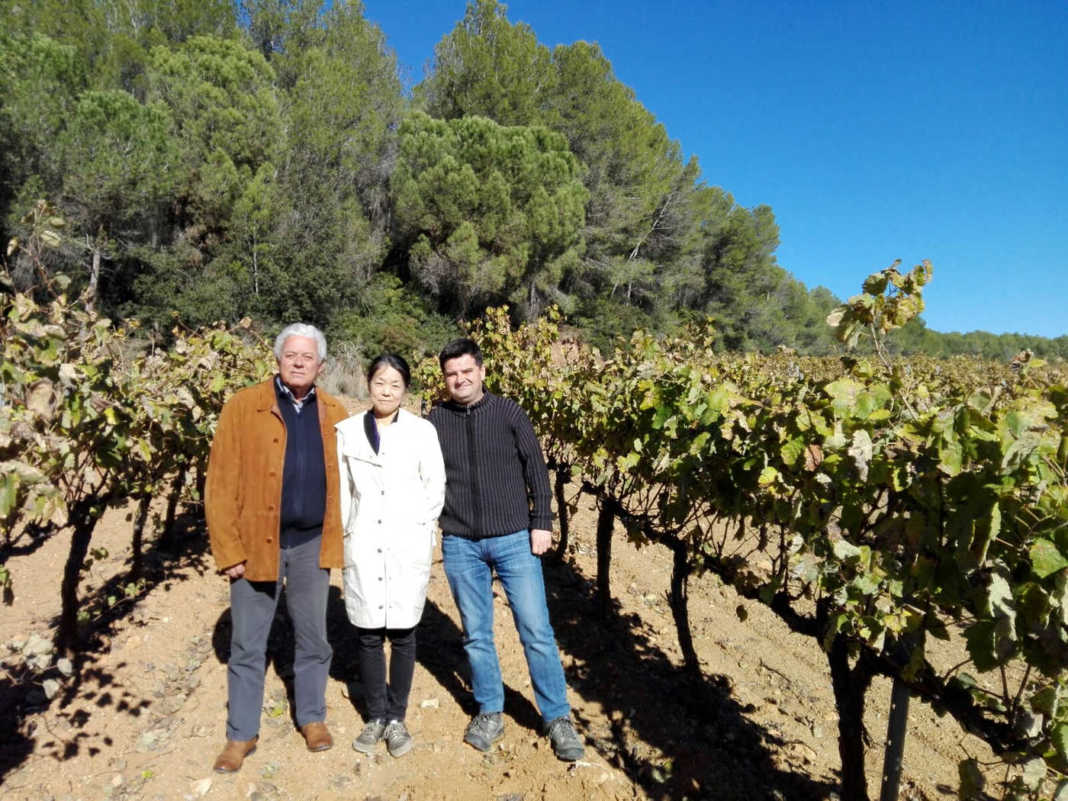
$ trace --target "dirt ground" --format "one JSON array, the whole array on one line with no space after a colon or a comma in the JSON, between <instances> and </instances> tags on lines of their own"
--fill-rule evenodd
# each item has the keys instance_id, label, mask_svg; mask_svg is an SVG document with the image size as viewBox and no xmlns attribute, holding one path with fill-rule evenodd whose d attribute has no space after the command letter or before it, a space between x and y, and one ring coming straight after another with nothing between
<instances>
[{"instance_id":1,"label":"dirt ground","mask_svg":"<svg viewBox=\"0 0 1068 801\"><path fill-rule=\"evenodd\" d=\"M791 633L767 610L704 578L691 585L690 611L705 680L697 688L684 677L666 594L671 555L653 546L638 550L617 536L611 565L615 615L602 621L595 598L594 511L585 499L573 523L570 552L563 564L545 566L550 607L568 681L576 726L588 744L586 758L572 765L557 761L541 735L524 659L502 593L496 593L497 635L506 687L506 736L492 754L479 753L460 740L472 707L457 611L450 597L438 553L419 635L419 653L407 722L417 744L410 754L395 760L383 750L369 758L349 747L362 725L362 701L353 641L334 571L327 618L335 652L327 694L329 721L336 747L319 755L307 752L290 716L292 638L282 611L272 633L260 745L237 775L220 776L210 770L224 739L225 677L229 630L227 582L214 572L201 523L188 515L178 553L164 553L151 540L147 547L148 579L141 595L121 601L130 555L129 509L108 512L93 541L109 555L95 562L81 584L87 610L111 594L119 599L109 613L94 613L91 648L69 666L48 653L27 656L33 634L50 639L59 611L58 587L70 535L58 535L33 544L6 562L14 577L15 601L0 612L0 794L3 801L67 801L101 799L365 799L379 801L523 801L569 799L836 799L838 757L835 712L825 658L813 641ZM983 754L976 741L964 737L955 723L913 703L901 798L933 800L955 798L957 760L966 753ZM870 691L868 776L871 795L877 798L890 687L878 681Z\"/></svg>"}]
</instances>

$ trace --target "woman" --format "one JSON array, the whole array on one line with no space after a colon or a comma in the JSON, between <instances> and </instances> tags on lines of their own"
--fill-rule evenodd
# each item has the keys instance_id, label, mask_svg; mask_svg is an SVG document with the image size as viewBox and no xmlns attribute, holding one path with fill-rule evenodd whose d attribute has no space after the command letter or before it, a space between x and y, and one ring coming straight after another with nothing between
<instances>
[{"instance_id":1,"label":"woman","mask_svg":"<svg viewBox=\"0 0 1068 801\"><path fill-rule=\"evenodd\" d=\"M359 661L369 721L352 746L357 750L371 755L378 741L385 739L390 755L398 758L410 750L413 742L404 722L416 655L416 628L425 604L436 524L444 499L445 471L436 432L430 423L401 408L411 378L408 364L399 356L384 353L373 360L367 372L372 408L365 413L350 417L336 425L341 481L341 514L344 527L344 590L347 616L357 629ZM387 636L392 643L388 679L383 644Z\"/></svg>"}]
</instances>

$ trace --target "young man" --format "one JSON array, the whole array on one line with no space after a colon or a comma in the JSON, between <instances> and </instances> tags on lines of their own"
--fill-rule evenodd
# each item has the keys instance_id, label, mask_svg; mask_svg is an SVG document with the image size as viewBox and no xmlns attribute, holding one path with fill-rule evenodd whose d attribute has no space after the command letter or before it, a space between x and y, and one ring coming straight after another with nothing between
<instances>
[{"instance_id":1,"label":"young man","mask_svg":"<svg viewBox=\"0 0 1068 801\"><path fill-rule=\"evenodd\" d=\"M326 356L326 340L313 325L293 324L282 331L274 343L279 372L269 380L238 392L224 405L213 440L207 476L205 506L211 546L218 569L229 578L232 622L231 649L227 672L228 696L227 743L213 766L216 772L233 773L257 745L262 703L267 640L283 584L295 635L294 686L296 720L309 751L329 750L333 741L325 723L325 692L332 652L326 638L326 612L330 568L343 566L335 424L349 416L342 404L315 387Z\"/></svg>"},{"instance_id":2,"label":"young man","mask_svg":"<svg viewBox=\"0 0 1068 801\"><path fill-rule=\"evenodd\" d=\"M536 701L555 754L564 761L576 761L585 749L571 722L564 675L547 609L540 556L551 544L551 489L541 450L528 417L516 403L483 390L485 371L479 346L470 339L457 339L444 348L439 357L450 401L435 407L428 416L438 433L446 468L446 498L440 521L445 572L462 619L465 650L470 664L474 697L480 709L465 730L464 741L484 752L503 736L503 687L493 633L492 577L495 571L507 595L526 658Z\"/></svg>"}]
</instances>

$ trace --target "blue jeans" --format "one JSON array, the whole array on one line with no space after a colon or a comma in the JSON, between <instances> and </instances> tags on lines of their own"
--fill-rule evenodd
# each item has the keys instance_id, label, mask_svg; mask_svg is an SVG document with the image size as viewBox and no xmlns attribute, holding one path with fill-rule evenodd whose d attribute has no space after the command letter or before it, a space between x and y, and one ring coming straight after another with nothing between
<instances>
[{"instance_id":1,"label":"blue jeans","mask_svg":"<svg viewBox=\"0 0 1068 801\"><path fill-rule=\"evenodd\" d=\"M294 682L295 717L298 727L326 718L325 692L332 653L326 634L326 610L329 586L329 570L319 568L320 536L308 541L281 549L278 582L251 582L243 578L232 581L230 587L232 624L230 659L228 663L228 705L227 738L231 740L249 740L258 735L264 687L267 643L284 578L287 607L295 635Z\"/></svg>"},{"instance_id":2,"label":"blue jeans","mask_svg":"<svg viewBox=\"0 0 1068 801\"><path fill-rule=\"evenodd\" d=\"M512 534L475 540L449 535L444 536L442 546L445 572L462 620L465 649L471 670L473 693L481 714L503 711L504 692L493 632L493 608L492 575L495 570L505 591L524 651L537 705L545 723L566 715L571 711L566 696L566 685L553 630L548 615L541 562L531 551L529 532L525 530Z\"/></svg>"}]
</instances>

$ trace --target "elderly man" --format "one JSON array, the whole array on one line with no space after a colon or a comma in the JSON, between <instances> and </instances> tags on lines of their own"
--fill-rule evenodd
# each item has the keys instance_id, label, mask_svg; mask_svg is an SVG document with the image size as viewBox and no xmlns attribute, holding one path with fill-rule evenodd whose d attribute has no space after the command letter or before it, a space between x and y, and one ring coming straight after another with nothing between
<instances>
[{"instance_id":1,"label":"elderly man","mask_svg":"<svg viewBox=\"0 0 1068 801\"><path fill-rule=\"evenodd\" d=\"M332 653L326 637L326 609L330 568L343 566L338 472L334 425L348 416L343 405L314 386L326 357L326 340L314 326L293 323L278 335L274 348L279 372L268 381L239 391L222 409L211 450L206 487L206 515L213 555L219 570L229 578L232 622L231 651L228 667L227 744L213 765L218 773L236 772L258 741L265 672L266 644L284 582L287 609L295 632L294 689L297 724L310 751L324 751L333 745L326 724L325 689Z\"/></svg>"}]
</instances>

